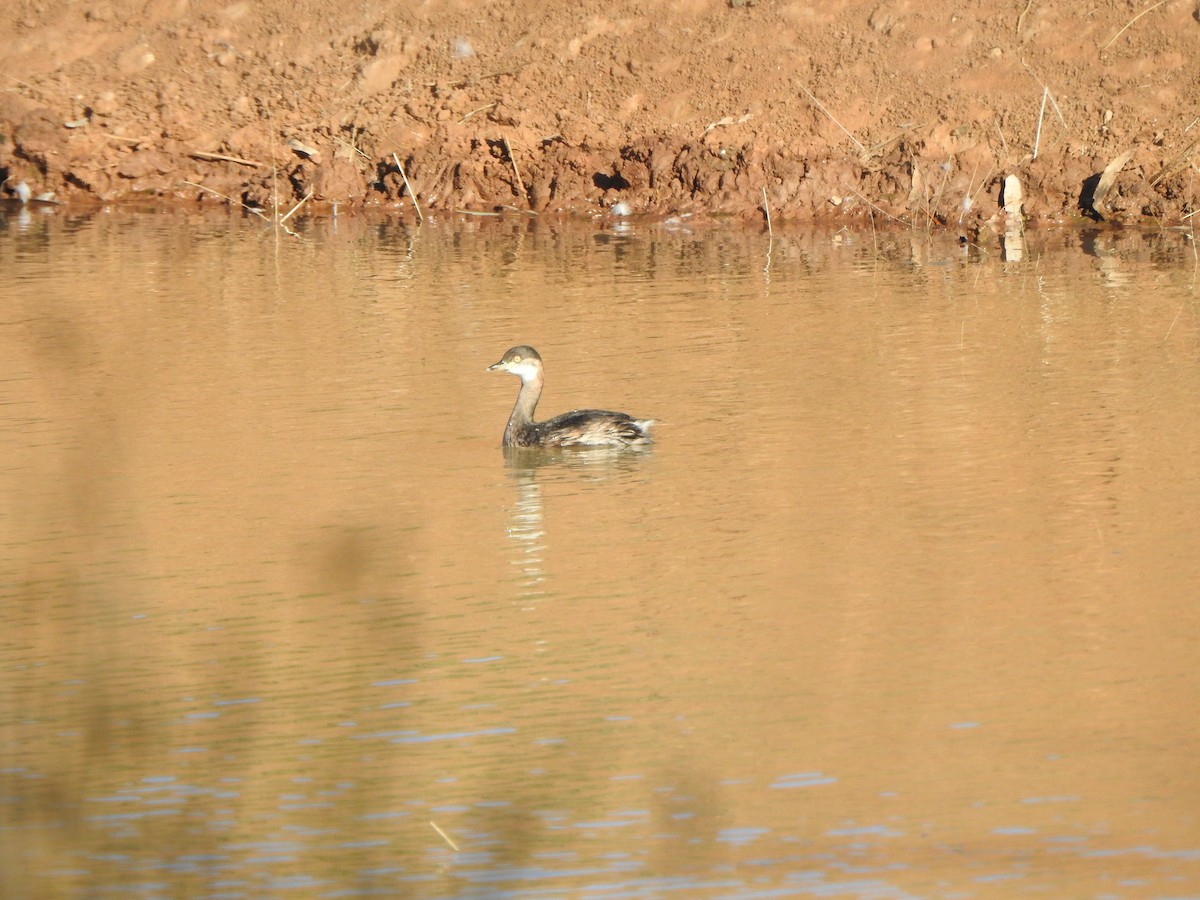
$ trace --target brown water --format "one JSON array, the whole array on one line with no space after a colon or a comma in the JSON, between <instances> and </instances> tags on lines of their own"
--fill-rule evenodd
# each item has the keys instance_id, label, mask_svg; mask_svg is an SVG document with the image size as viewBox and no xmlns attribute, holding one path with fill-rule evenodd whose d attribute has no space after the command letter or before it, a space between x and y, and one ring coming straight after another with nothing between
<instances>
[{"instance_id":1,"label":"brown water","mask_svg":"<svg viewBox=\"0 0 1200 900\"><path fill-rule=\"evenodd\" d=\"M623 228L470 218L410 228L343 220L308 225L301 240L279 239L259 219L178 213L0 215L0 897L861 898L1200 898L1200 315L1196 255L1183 234L1034 234L1021 261L917 234L790 234L768 237L732 229L636 224ZM534 343L548 363L543 415L585 404L661 419L653 452L507 458L497 446L518 382L483 370L516 342Z\"/></svg>"}]
</instances>

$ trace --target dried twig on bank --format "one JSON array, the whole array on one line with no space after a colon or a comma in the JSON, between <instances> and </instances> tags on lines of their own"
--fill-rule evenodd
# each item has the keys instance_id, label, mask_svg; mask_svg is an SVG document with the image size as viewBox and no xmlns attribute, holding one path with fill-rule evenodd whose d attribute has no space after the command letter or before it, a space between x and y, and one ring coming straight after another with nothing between
<instances>
[{"instance_id":1,"label":"dried twig on bank","mask_svg":"<svg viewBox=\"0 0 1200 900\"><path fill-rule=\"evenodd\" d=\"M1184 149L1169 161L1163 165L1159 172L1150 182L1150 187L1155 187L1162 181L1187 167L1191 155L1200 143L1200 138L1189 143Z\"/></svg>"},{"instance_id":2,"label":"dried twig on bank","mask_svg":"<svg viewBox=\"0 0 1200 900\"><path fill-rule=\"evenodd\" d=\"M188 152L191 157L205 161L225 162L257 168L263 166L263 163L256 161L227 155L196 150L193 150Z\"/></svg>"},{"instance_id":3,"label":"dried twig on bank","mask_svg":"<svg viewBox=\"0 0 1200 900\"><path fill-rule=\"evenodd\" d=\"M1036 132L1034 145L1032 153L1032 159L1036 159L1038 155L1043 122L1046 105L1049 94L1048 88L1044 87L1041 105Z\"/></svg>"},{"instance_id":4,"label":"dried twig on bank","mask_svg":"<svg viewBox=\"0 0 1200 900\"><path fill-rule=\"evenodd\" d=\"M412 201L417 214L419 223L423 223L423 215L416 196L407 177L405 170L399 159L397 154L393 151L392 156L401 175L408 193Z\"/></svg>"},{"instance_id":5,"label":"dried twig on bank","mask_svg":"<svg viewBox=\"0 0 1200 900\"><path fill-rule=\"evenodd\" d=\"M285 214L279 219L277 224L281 226L313 196L313 191L310 189L303 198L299 201Z\"/></svg>"},{"instance_id":6,"label":"dried twig on bank","mask_svg":"<svg viewBox=\"0 0 1200 900\"><path fill-rule=\"evenodd\" d=\"M519 196L522 196L528 204L528 193L518 167L516 159L509 142L507 136L503 136L502 141L506 152L508 156L513 169L519 191Z\"/></svg>"},{"instance_id":7,"label":"dried twig on bank","mask_svg":"<svg viewBox=\"0 0 1200 900\"><path fill-rule=\"evenodd\" d=\"M1023 11L1018 16L1015 29L1015 33L1019 36L1022 29L1024 19L1032 7L1034 0L1028 0L1028 1Z\"/></svg>"},{"instance_id":8,"label":"dried twig on bank","mask_svg":"<svg viewBox=\"0 0 1200 900\"><path fill-rule=\"evenodd\" d=\"M282 219L277 219L267 215L261 210L242 201L238 201L204 185L188 181L181 181L180 183L196 188L209 193L224 200L232 205L238 206L272 224L290 236L299 237L299 235L289 229ZM292 209L293 213L304 201L301 201Z\"/></svg>"},{"instance_id":9,"label":"dried twig on bank","mask_svg":"<svg viewBox=\"0 0 1200 900\"><path fill-rule=\"evenodd\" d=\"M804 84L800 84L801 89L805 92L817 108L823 113L840 129L848 136L858 149L861 154L867 154L867 150L862 143L831 114L818 99Z\"/></svg>"},{"instance_id":10,"label":"dried twig on bank","mask_svg":"<svg viewBox=\"0 0 1200 900\"><path fill-rule=\"evenodd\" d=\"M1137 14L1132 18L1119 30L1100 48L1100 52L1104 52L1129 28L1140 18L1164 5L1169 0L1159 0L1159 2Z\"/></svg>"},{"instance_id":11,"label":"dried twig on bank","mask_svg":"<svg viewBox=\"0 0 1200 900\"><path fill-rule=\"evenodd\" d=\"M887 212L868 199L853 187L847 188L863 202L867 204L871 209L883 216L908 227L912 227L913 223L893 215Z\"/></svg>"},{"instance_id":12,"label":"dried twig on bank","mask_svg":"<svg viewBox=\"0 0 1200 900\"><path fill-rule=\"evenodd\" d=\"M493 102L472 110L467 113L459 120L459 125L465 122L473 116L480 112L482 112L492 108L498 105L498 102Z\"/></svg>"},{"instance_id":13,"label":"dried twig on bank","mask_svg":"<svg viewBox=\"0 0 1200 900\"><path fill-rule=\"evenodd\" d=\"M891 145L900 141L906 136L917 132L925 128L930 123L927 121L919 124L911 124L899 126L902 130L892 137L874 144L866 151L865 158L869 159L881 155L883 151Z\"/></svg>"}]
</instances>

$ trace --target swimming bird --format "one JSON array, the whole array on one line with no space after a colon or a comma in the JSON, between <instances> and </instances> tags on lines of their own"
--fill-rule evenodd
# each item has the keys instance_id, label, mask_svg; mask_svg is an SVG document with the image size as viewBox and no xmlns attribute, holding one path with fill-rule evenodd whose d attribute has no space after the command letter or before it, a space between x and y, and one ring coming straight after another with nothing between
<instances>
[{"instance_id":1,"label":"swimming bird","mask_svg":"<svg viewBox=\"0 0 1200 900\"><path fill-rule=\"evenodd\" d=\"M624 413L592 409L574 410L541 422L534 421L534 412L543 389L544 371L542 359L535 349L525 344L509 349L498 362L488 367L488 371L504 371L521 378L521 388L504 432L503 443L504 447L637 447L652 443L649 431L655 419L636 419Z\"/></svg>"}]
</instances>

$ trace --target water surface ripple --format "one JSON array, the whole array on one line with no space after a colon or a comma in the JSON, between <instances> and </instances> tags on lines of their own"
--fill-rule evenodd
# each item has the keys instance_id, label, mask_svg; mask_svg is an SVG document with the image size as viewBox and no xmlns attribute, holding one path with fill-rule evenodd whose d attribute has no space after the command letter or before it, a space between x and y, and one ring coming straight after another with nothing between
<instances>
[{"instance_id":1,"label":"water surface ripple","mask_svg":"<svg viewBox=\"0 0 1200 900\"><path fill-rule=\"evenodd\" d=\"M673 223L554 225L510 217L403 225L350 219L300 224L300 239L279 239L258 219L177 211L35 212L0 211L0 430L0 897L55 897L778 898L1200 898L1200 456L1200 322L1195 251L1181 233L1051 232L1030 235L1023 258L916 233L757 233ZM594 405L662 420L649 453L506 454L497 446L517 383L483 368L522 341L540 349L549 373L541 414Z\"/></svg>"}]
</instances>

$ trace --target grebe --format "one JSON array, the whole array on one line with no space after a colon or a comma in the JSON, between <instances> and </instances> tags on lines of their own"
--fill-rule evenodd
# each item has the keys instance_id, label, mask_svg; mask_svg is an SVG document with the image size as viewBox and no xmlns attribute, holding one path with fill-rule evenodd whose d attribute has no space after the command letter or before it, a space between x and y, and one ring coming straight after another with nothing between
<instances>
[{"instance_id":1,"label":"grebe","mask_svg":"<svg viewBox=\"0 0 1200 900\"><path fill-rule=\"evenodd\" d=\"M504 433L502 444L506 447L632 447L650 444L649 430L654 419L636 419L624 413L590 409L567 412L542 422L534 421L533 416L543 388L544 374L542 359L536 350L529 346L521 345L509 349L497 363L489 367L487 371L506 371L521 378L521 388Z\"/></svg>"}]
</instances>

